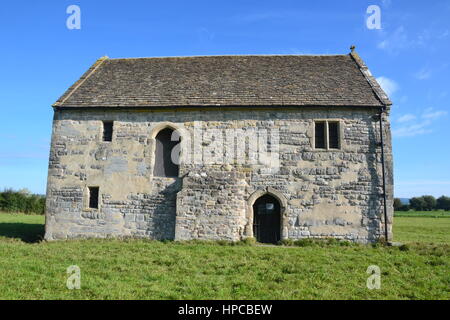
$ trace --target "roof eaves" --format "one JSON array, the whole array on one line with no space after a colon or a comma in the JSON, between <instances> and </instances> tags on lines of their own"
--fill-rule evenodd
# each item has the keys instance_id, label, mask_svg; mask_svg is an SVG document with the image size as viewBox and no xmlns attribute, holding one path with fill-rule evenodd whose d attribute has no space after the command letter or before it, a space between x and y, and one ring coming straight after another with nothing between
<instances>
[{"instance_id":1,"label":"roof eaves","mask_svg":"<svg viewBox=\"0 0 450 320\"><path fill-rule=\"evenodd\" d=\"M128 110L133 109L142 110L163 109L161 110L174 109L201 109L228 108L232 109L247 108L266 109L281 108L279 107L288 108L338 108L361 108L365 109L370 108L377 108L380 106L372 105L364 105L360 104L354 105L345 104L341 105L309 104L300 105L296 104L287 104L265 105L221 105L212 104L208 105L166 105L154 106L150 105L146 106L141 105L131 106L115 106L99 105L85 106L73 105L55 106L56 110L122 110Z\"/></svg>"}]
</instances>

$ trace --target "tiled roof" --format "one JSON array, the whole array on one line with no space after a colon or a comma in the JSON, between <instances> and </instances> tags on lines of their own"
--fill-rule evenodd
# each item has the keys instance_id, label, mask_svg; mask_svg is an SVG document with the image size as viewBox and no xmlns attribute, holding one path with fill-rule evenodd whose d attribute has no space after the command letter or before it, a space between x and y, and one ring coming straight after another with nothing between
<instances>
[{"instance_id":1,"label":"tiled roof","mask_svg":"<svg viewBox=\"0 0 450 320\"><path fill-rule=\"evenodd\" d=\"M379 106L392 104L357 54L353 52L348 55L283 55L219 56L115 59L101 58L53 105L56 107L159 107L182 106L339 106Z\"/></svg>"}]
</instances>

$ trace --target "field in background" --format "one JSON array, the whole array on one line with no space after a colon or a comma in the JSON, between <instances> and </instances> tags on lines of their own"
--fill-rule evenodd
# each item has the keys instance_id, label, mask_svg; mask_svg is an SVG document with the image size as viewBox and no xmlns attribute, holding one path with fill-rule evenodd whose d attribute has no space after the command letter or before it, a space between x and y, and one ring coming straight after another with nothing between
<instances>
[{"instance_id":1,"label":"field in background","mask_svg":"<svg viewBox=\"0 0 450 320\"><path fill-rule=\"evenodd\" d=\"M45 216L41 215L26 215L22 214L0 213L0 243L3 239L3 241L8 240L8 238L14 238L19 239L24 242L30 243L39 241L43 239L44 231Z\"/></svg>"},{"instance_id":2,"label":"field in background","mask_svg":"<svg viewBox=\"0 0 450 320\"><path fill-rule=\"evenodd\" d=\"M450 216L446 217L439 217L435 218L431 217L394 217L394 240L400 242L409 243L413 242L426 243L446 244L450 245Z\"/></svg>"},{"instance_id":3,"label":"field in background","mask_svg":"<svg viewBox=\"0 0 450 320\"><path fill-rule=\"evenodd\" d=\"M450 218L396 217L394 221L395 241L406 242L407 246L393 247L312 243L299 247L231 245L226 243L183 243L136 240L96 240L47 242L35 242L43 236L43 216L0 214L0 299L450 299L450 281L448 272L450 265ZM71 265L78 265L81 270L81 290L67 290L66 285L67 276L66 269ZM381 273L381 290L369 290L366 286L368 275L366 271L369 265L379 265Z\"/></svg>"},{"instance_id":4,"label":"field in background","mask_svg":"<svg viewBox=\"0 0 450 320\"><path fill-rule=\"evenodd\" d=\"M423 218L429 217L434 218L441 217L445 217L450 218L450 212L448 211L398 211L393 215L396 217L425 217Z\"/></svg>"}]
</instances>

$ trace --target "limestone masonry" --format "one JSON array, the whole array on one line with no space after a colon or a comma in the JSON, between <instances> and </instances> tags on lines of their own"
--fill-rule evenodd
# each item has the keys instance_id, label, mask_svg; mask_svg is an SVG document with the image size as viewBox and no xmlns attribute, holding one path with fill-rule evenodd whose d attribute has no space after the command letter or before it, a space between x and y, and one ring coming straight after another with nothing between
<instances>
[{"instance_id":1,"label":"limestone masonry","mask_svg":"<svg viewBox=\"0 0 450 320\"><path fill-rule=\"evenodd\" d=\"M391 103L356 52L346 55L324 56L242 56L118 59L100 58L55 104L47 191L46 240L92 237L135 237L182 240L197 239L236 241L253 236L262 242L275 242L281 239L292 239L333 237L367 243L385 237L387 215L388 240L392 239L393 193L392 159L389 111ZM179 162L174 164L168 162L175 148L179 148ZM167 139L166 134L178 132L180 140ZM260 154L265 150L272 158L267 162ZM386 191L386 214L384 207L384 187ZM382 161L382 146L384 150L384 165Z\"/></svg>"}]
</instances>

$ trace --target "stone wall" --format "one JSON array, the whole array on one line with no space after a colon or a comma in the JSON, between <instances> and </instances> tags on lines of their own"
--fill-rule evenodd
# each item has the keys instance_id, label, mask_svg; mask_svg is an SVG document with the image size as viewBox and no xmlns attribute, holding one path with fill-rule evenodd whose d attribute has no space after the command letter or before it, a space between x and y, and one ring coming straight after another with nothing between
<instances>
[{"instance_id":1,"label":"stone wall","mask_svg":"<svg viewBox=\"0 0 450 320\"><path fill-rule=\"evenodd\" d=\"M116 110L112 111L87 110L83 111L71 110L55 111L47 191L46 240L85 237L131 236L155 239L217 239L238 240L252 235L252 204L259 195L269 192L279 199L282 206L282 238L327 237L343 238L361 242L373 241L383 235L384 226L382 192L381 157L379 123L372 117L378 110L349 108L253 109L231 109L219 108L200 110L192 108L169 111ZM155 137L158 131L167 126L183 129L186 135L192 134L194 122L206 131L232 129L276 129L279 134L280 165L278 170L268 170L264 164L220 163L203 163L194 138L191 148L183 148L179 178L153 177ZM341 150L315 150L313 146L314 134L313 124L315 119L333 119L341 121ZM392 222L392 160L389 122L386 118L385 127L389 229ZM88 186L98 186L100 190L100 209L87 209ZM102 120L114 120L113 142L102 142ZM201 144L209 144L208 137ZM196 158L197 164L188 161Z\"/></svg>"},{"instance_id":2,"label":"stone wall","mask_svg":"<svg viewBox=\"0 0 450 320\"><path fill-rule=\"evenodd\" d=\"M198 239L221 240L240 240L244 235L244 229L246 225L246 202L247 198L246 189L247 184L244 173L223 166L216 168L208 167L210 168L203 167L190 171L183 180L183 189L178 195L175 239L179 240Z\"/></svg>"}]
</instances>

